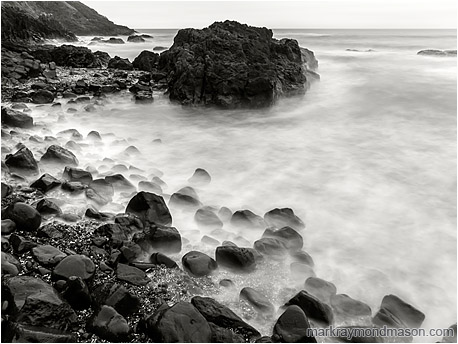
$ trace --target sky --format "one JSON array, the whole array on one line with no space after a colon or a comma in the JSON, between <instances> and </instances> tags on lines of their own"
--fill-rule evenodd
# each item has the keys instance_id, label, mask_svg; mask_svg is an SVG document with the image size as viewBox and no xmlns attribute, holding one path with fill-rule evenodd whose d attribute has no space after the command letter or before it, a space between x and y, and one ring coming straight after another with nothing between
<instances>
[{"instance_id":1,"label":"sky","mask_svg":"<svg viewBox=\"0 0 458 344\"><path fill-rule=\"evenodd\" d=\"M457 28L457 0L313 0L291 1L137 1L112 1L81 1L117 24L121 24L135 29L158 28L184 28L188 27L201 28L208 26L216 21L234 20L251 25L272 28L313 28L317 29L336 28L374 28L378 29L391 28Z\"/></svg>"}]
</instances>

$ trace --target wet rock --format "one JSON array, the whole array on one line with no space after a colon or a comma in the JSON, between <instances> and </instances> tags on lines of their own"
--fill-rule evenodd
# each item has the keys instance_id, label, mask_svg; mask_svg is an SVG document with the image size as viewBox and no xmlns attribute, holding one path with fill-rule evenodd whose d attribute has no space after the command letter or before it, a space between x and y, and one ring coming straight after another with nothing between
<instances>
[{"instance_id":1,"label":"wet rock","mask_svg":"<svg viewBox=\"0 0 458 344\"><path fill-rule=\"evenodd\" d=\"M145 225L148 224L170 225L172 222L172 218L170 212L165 203L162 197L152 193L148 192L141 191L134 196L129 202L126 209L126 213L130 213L138 216Z\"/></svg>"},{"instance_id":2,"label":"wet rock","mask_svg":"<svg viewBox=\"0 0 458 344\"><path fill-rule=\"evenodd\" d=\"M314 263L313 259L307 252L303 251L298 251L296 252L291 252L291 257L301 263L306 264L312 267L314 267Z\"/></svg>"},{"instance_id":3,"label":"wet rock","mask_svg":"<svg viewBox=\"0 0 458 344\"><path fill-rule=\"evenodd\" d=\"M381 327L385 325L388 327L396 327L419 328L425 319L425 315L420 311L394 295L386 295L383 299L379 310L373 319L373 323Z\"/></svg>"},{"instance_id":4,"label":"wet rock","mask_svg":"<svg viewBox=\"0 0 458 344\"><path fill-rule=\"evenodd\" d=\"M302 263L298 262L292 262L290 265L290 271L293 278L294 279L299 279L303 280L310 277L315 277L316 275L312 267L307 264Z\"/></svg>"},{"instance_id":5,"label":"wet rock","mask_svg":"<svg viewBox=\"0 0 458 344\"><path fill-rule=\"evenodd\" d=\"M263 295L258 291L250 287L246 287L241 290L240 294L240 298L248 302L254 309L260 313L268 315L275 313L275 308L272 303L268 299L268 298Z\"/></svg>"},{"instance_id":6,"label":"wet rock","mask_svg":"<svg viewBox=\"0 0 458 344\"><path fill-rule=\"evenodd\" d=\"M331 298L336 295L337 290L334 284L317 277L309 277L305 282L304 288L308 293L313 295L321 301L325 303L330 304Z\"/></svg>"},{"instance_id":7,"label":"wet rock","mask_svg":"<svg viewBox=\"0 0 458 344\"><path fill-rule=\"evenodd\" d=\"M1 109L1 120L2 124L5 124L12 127L25 128L32 128L33 126L33 118L22 112L7 108L2 106Z\"/></svg>"},{"instance_id":8,"label":"wet rock","mask_svg":"<svg viewBox=\"0 0 458 344\"><path fill-rule=\"evenodd\" d=\"M88 141L89 140L96 141L101 141L102 139L99 133L100 132L94 131L90 131L87 136Z\"/></svg>"},{"instance_id":9,"label":"wet rock","mask_svg":"<svg viewBox=\"0 0 458 344\"><path fill-rule=\"evenodd\" d=\"M126 191L132 191L136 190L135 186L130 183L123 175L119 174L114 174L116 175L107 176L106 175L105 180L113 186L115 190Z\"/></svg>"},{"instance_id":10,"label":"wet rock","mask_svg":"<svg viewBox=\"0 0 458 344\"><path fill-rule=\"evenodd\" d=\"M143 37L135 35L132 35L127 38L128 43L129 42L131 42L138 43L145 42L145 39Z\"/></svg>"},{"instance_id":11,"label":"wet rock","mask_svg":"<svg viewBox=\"0 0 458 344\"><path fill-rule=\"evenodd\" d=\"M90 283L95 273L96 268L94 264L91 259L84 255L75 254L66 257L57 265L53 271L52 276L53 280L68 280L72 276L76 276L80 278L87 283Z\"/></svg>"},{"instance_id":12,"label":"wet rock","mask_svg":"<svg viewBox=\"0 0 458 344\"><path fill-rule=\"evenodd\" d=\"M112 307L123 316L128 316L136 312L141 308L140 299L135 295L127 290L125 287L118 283L111 283L100 285L93 293L94 297L94 301L98 306L107 305Z\"/></svg>"},{"instance_id":13,"label":"wet rock","mask_svg":"<svg viewBox=\"0 0 458 344\"><path fill-rule=\"evenodd\" d=\"M47 90L41 89L32 93L32 102L38 104L43 104L52 103L54 100L54 94Z\"/></svg>"},{"instance_id":14,"label":"wet rock","mask_svg":"<svg viewBox=\"0 0 458 344\"><path fill-rule=\"evenodd\" d=\"M155 313L146 319L147 333L151 339L157 342L206 343L211 342L211 330L209 324L199 311L191 304L183 301L181 301L170 307L165 306L159 308Z\"/></svg>"},{"instance_id":15,"label":"wet rock","mask_svg":"<svg viewBox=\"0 0 458 344\"><path fill-rule=\"evenodd\" d=\"M142 191L145 191L160 195L163 193L162 187L153 182L145 181L140 181L138 184L138 189Z\"/></svg>"},{"instance_id":16,"label":"wet rock","mask_svg":"<svg viewBox=\"0 0 458 344\"><path fill-rule=\"evenodd\" d=\"M265 227L265 223L263 219L249 210L238 210L232 215L231 220L231 224L238 227L251 228L263 228Z\"/></svg>"},{"instance_id":17,"label":"wet rock","mask_svg":"<svg viewBox=\"0 0 458 344\"><path fill-rule=\"evenodd\" d=\"M455 325L451 325L448 329L450 331L446 336L445 334L442 340L441 343L456 343L457 341L457 324L453 324Z\"/></svg>"},{"instance_id":18,"label":"wet rock","mask_svg":"<svg viewBox=\"0 0 458 344\"><path fill-rule=\"evenodd\" d=\"M37 203L36 208L40 213L42 216L51 215L58 215L62 213L62 211L59 206L50 200L48 199L42 199Z\"/></svg>"},{"instance_id":19,"label":"wet rock","mask_svg":"<svg viewBox=\"0 0 458 344\"><path fill-rule=\"evenodd\" d=\"M150 257L150 263L157 265L164 265L168 268L178 268L178 266L176 262L170 258L163 254L159 252L155 252L157 253L153 253Z\"/></svg>"},{"instance_id":20,"label":"wet rock","mask_svg":"<svg viewBox=\"0 0 458 344\"><path fill-rule=\"evenodd\" d=\"M76 192L80 192L84 190L87 186L80 182L73 182L65 181L61 186L62 189L66 191L68 191L72 193Z\"/></svg>"},{"instance_id":21,"label":"wet rock","mask_svg":"<svg viewBox=\"0 0 458 344\"><path fill-rule=\"evenodd\" d=\"M201 238L201 242L207 245L214 246L219 246L222 244L219 241L213 238L206 235L205 235Z\"/></svg>"},{"instance_id":22,"label":"wet rock","mask_svg":"<svg viewBox=\"0 0 458 344\"><path fill-rule=\"evenodd\" d=\"M41 216L39 212L34 208L27 204L20 202L9 205L5 212L6 218L10 219L15 222L16 226L18 230L29 231L29 232L34 231L40 226L41 222Z\"/></svg>"},{"instance_id":23,"label":"wet rock","mask_svg":"<svg viewBox=\"0 0 458 344\"><path fill-rule=\"evenodd\" d=\"M39 172L38 165L31 151L26 147L22 147L15 153L6 155L5 163L9 170L13 172L23 173L28 174L38 174Z\"/></svg>"},{"instance_id":24,"label":"wet rock","mask_svg":"<svg viewBox=\"0 0 458 344\"><path fill-rule=\"evenodd\" d=\"M417 55L436 56L455 56L455 58L457 54L457 50L445 50L431 49L427 49L425 50L420 50L417 54Z\"/></svg>"},{"instance_id":25,"label":"wet rock","mask_svg":"<svg viewBox=\"0 0 458 344\"><path fill-rule=\"evenodd\" d=\"M274 342L287 343L317 343L316 339L312 336L309 336L307 332L311 327L306 315L301 308L295 305L288 306L284 313L280 316L275 325L273 331L272 338Z\"/></svg>"},{"instance_id":26,"label":"wet rock","mask_svg":"<svg viewBox=\"0 0 458 344\"><path fill-rule=\"evenodd\" d=\"M41 161L44 162L50 162L57 163L74 165L78 165L78 161L76 157L73 153L66 149L57 145L52 145L50 146L49 146L45 154L42 156Z\"/></svg>"},{"instance_id":27,"label":"wet rock","mask_svg":"<svg viewBox=\"0 0 458 344\"><path fill-rule=\"evenodd\" d=\"M140 70L149 72L154 70L156 66L159 59L159 54L146 50L144 50L134 59L133 63L133 67Z\"/></svg>"},{"instance_id":28,"label":"wet rock","mask_svg":"<svg viewBox=\"0 0 458 344\"><path fill-rule=\"evenodd\" d=\"M199 226L206 227L221 228L223 225L222 221L219 218L215 213L214 210L209 207L205 207L197 210L195 214L194 219Z\"/></svg>"},{"instance_id":29,"label":"wet rock","mask_svg":"<svg viewBox=\"0 0 458 344\"><path fill-rule=\"evenodd\" d=\"M50 245L40 245L32 248L32 254L35 259L42 265L46 267L52 267L56 265L66 257L67 255L58 249Z\"/></svg>"},{"instance_id":30,"label":"wet rock","mask_svg":"<svg viewBox=\"0 0 458 344\"><path fill-rule=\"evenodd\" d=\"M1 235L8 235L14 233L16 230L16 226L15 222L10 219L4 219L6 220L1 220Z\"/></svg>"},{"instance_id":31,"label":"wet rock","mask_svg":"<svg viewBox=\"0 0 458 344\"><path fill-rule=\"evenodd\" d=\"M275 238L279 240L283 243L285 248L289 250L298 250L302 249L303 244L303 240L302 236L291 227L286 226L279 229L271 228L266 229L262 236L264 238Z\"/></svg>"},{"instance_id":32,"label":"wet rock","mask_svg":"<svg viewBox=\"0 0 458 344\"><path fill-rule=\"evenodd\" d=\"M250 250L246 248L242 248L234 246L218 246L215 253L216 261L219 266L243 272L249 272L253 271L256 267L256 263L255 258L253 254Z\"/></svg>"},{"instance_id":33,"label":"wet rock","mask_svg":"<svg viewBox=\"0 0 458 344\"><path fill-rule=\"evenodd\" d=\"M12 187L2 182L1 183L1 193L2 199L6 197L12 193ZM4 169L3 162L2 164L2 169Z\"/></svg>"},{"instance_id":34,"label":"wet rock","mask_svg":"<svg viewBox=\"0 0 458 344\"><path fill-rule=\"evenodd\" d=\"M95 192L96 194L109 201L111 201L113 196L114 196L114 187L108 182L104 179L95 179L89 184L89 188Z\"/></svg>"},{"instance_id":35,"label":"wet rock","mask_svg":"<svg viewBox=\"0 0 458 344\"><path fill-rule=\"evenodd\" d=\"M331 305L333 309L335 315L343 319L347 320L350 318L356 318L369 317L372 315L371 308L366 304L360 301L353 299L345 294L336 294L331 299Z\"/></svg>"},{"instance_id":36,"label":"wet rock","mask_svg":"<svg viewBox=\"0 0 458 344\"><path fill-rule=\"evenodd\" d=\"M85 185L90 185L93 180L92 174L90 172L80 169L72 167L66 166L63 173L62 177L67 180L73 182L80 182Z\"/></svg>"},{"instance_id":37,"label":"wet rock","mask_svg":"<svg viewBox=\"0 0 458 344\"><path fill-rule=\"evenodd\" d=\"M288 226L295 230L300 230L306 227L301 219L295 215L293 210L289 208L276 208L264 214L264 219L267 224L268 225L273 227L280 228Z\"/></svg>"},{"instance_id":38,"label":"wet rock","mask_svg":"<svg viewBox=\"0 0 458 344\"><path fill-rule=\"evenodd\" d=\"M188 180L190 183L198 185L202 185L209 184L211 181L211 177L209 173L205 170L201 168L197 168L192 176Z\"/></svg>"},{"instance_id":39,"label":"wet rock","mask_svg":"<svg viewBox=\"0 0 458 344\"><path fill-rule=\"evenodd\" d=\"M224 328L214 324L214 323L210 322L207 324L209 324L211 331L211 342L214 343L244 343L246 342L243 336L234 332L229 329Z\"/></svg>"},{"instance_id":40,"label":"wet rock","mask_svg":"<svg viewBox=\"0 0 458 344\"><path fill-rule=\"evenodd\" d=\"M194 296L191 301L192 305L202 314L207 321L225 329L230 329L240 335L249 340L252 340L260 337L260 333L250 325L245 322L230 309L211 298L208 297Z\"/></svg>"},{"instance_id":41,"label":"wet rock","mask_svg":"<svg viewBox=\"0 0 458 344\"><path fill-rule=\"evenodd\" d=\"M8 253L4 252L1 252L1 270L2 276L5 275L17 276L22 269L20 262L12 255Z\"/></svg>"},{"instance_id":42,"label":"wet rock","mask_svg":"<svg viewBox=\"0 0 458 344\"><path fill-rule=\"evenodd\" d=\"M30 251L33 247L37 246L37 244L29 240L27 240L23 237L16 234L12 234L10 237L9 241L14 251L15 252L20 254L26 252Z\"/></svg>"},{"instance_id":43,"label":"wet rock","mask_svg":"<svg viewBox=\"0 0 458 344\"><path fill-rule=\"evenodd\" d=\"M54 177L47 173L46 173L41 176L41 177L31 184L31 187L35 188L39 190L44 193L45 193L58 186L61 185L61 181L60 181Z\"/></svg>"},{"instance_id":44,"label":"wet rock","mask_svg":"<svg viewBox=\"0 0 458 344\"><path fill-rule=\"evenodd\" d=\"M88 309L91 305L91 295L89 291L88 287L84 281L80 277L74 276L70 276L66 282L64 288L61 293L62 295L72 307L73 309L77 310L81 310Z\"/></svg>"},{"instance_id":45,"label":"wet rock","mask_svg":"<svg viewBox=\"0 0 458 344\"><path fill-rule=\"evenodd\" d=\"M145 286L149 281L149 280L146 275L143 271L135 267L124 264L118 263L116 271L116 275L119 280L125 281L134 285L141 286Z\"/></svg>"},{"instance_id":46,"label":"wet rock","mask_svg":"<svg viewBox=\"0 0 458 344\"><path fill-rule=\"evenodd\" d=\"M58 135L62 135L66 137L68 137L75 140L79 140L83 139L83 136L75 129L68 129L61 131L56 134Z\"/></svg>"},{"instance_id":47,"label":"wet rock","mask_svg":"<svg viewBox=\"0 0 458 344\"><path fill-rule=\"evenodd\" d=\"M174 193L170 198L169 202L169 206L173 208L180 208L184 210L191 211L192 211L202 206L202 203L197 199L191 196L179 193Z\"/></svg>"},{"instance_id":48,"label":"wet rock","mask_svg":"<svg viewBox=\"0 0 458 344\"><path fill-rule=\"evenodd\" d=\"M182 242L180 233L175 227L171 227L159 225L149 225L144 231L143 233L136 234L133 240L146 252L157 251L164 253L177 253L181 251Z\"/></svg>"},{"instance_id":49,"label":"wet rock","mask_svg":"<svg viewBox=\"0 0 458 344\"><path fill-rule=\"evenodd\" d=\"M201 252L195 251L191 251L187 253L182 257L182 263L184 270L190 274L195 277L200 277L209 275L213 271L217 269L218 265L214 259L205 254Z\"/></svg>"},{"instance_id":50,"label":"wet rock","mask_svg":"<svg viewBox=\"0 0 458 344\"><path fill-rule=\"evenodd\" d=\"M113 216L109 214L97 211L96 209L90 207L86 210L85 215L86 217L101 221L106 221L110 220Z\"/></svg>"},{"instance_id":51,"label":"wet rock","mask_svg":"<svg viewBox=\"0 0 458 344\"><path fill-rule=\"evenodd\" d=\"M133 66L131 62L126 58L125 59L118 57L120 56L116 56L108 61L108 68L124 70L133 70Z\"/></svg>"},{"instance_id":52,"label":"wet rock","mask_svg":"<svg viewBox=\"0 0 458 344\"><path fill-rule=\"evenodd\" d=\"M303 310L307 317L318 322L323 324L327 326L333 324L334 318L332 310L328 305L322 302L318 299L312 295L303 290L302 290L286 303L286 306L295 305L299 306Z\"/></svg>"},{"instance_id":53,"label":"wet rock","mask_svg":"<svg viewBox=\"0 0 458 344\"><path fill-rule=\"evenodd\" d=\"M63 330L74 330L77 322L77 317L73 310L59 295L53 287L40 279L27 276L15 276L5 282L6 287L13 297L15 307L20 310L16 317L16 321L21 324Z\"/></svg>"},{"instance_id":54,"label":"wet rock","mask_svg":"<svg viewBox=\"0 0 458 344\"><path fill-rule=\"evenodd\" d=\"M282 256L286 255L287 251L283 242L280 240L273 238L261 238L261 239L254 242L254 249L264 255L273 256Z\"/></svg>"},{"instance_id":55,"label":"wet rock","mask_svg":"<svg viewBox=\"0 0 458 344\"><path fill-rule=\"evenodd\" d=\"M95 315L94 317L89 320L87 326L90 331L105 340L113 342L127 342L131 330L125 318L121 315L113 308L109 306L104 305Z\"/></svg>"},{"instance_id":56,"label":"wet rock","mask_svg":"<svg viewBox=\"0 0 458 344\"><path fill-rule=\"evenodd\" d=\"M218 212L218 217L224 222L229 222L232 217L232 212L229 208L225 207L221 207L219 211Z\"/></svg>"},{"instance_id":57,"label":"wet rock","mask_svg":"<svg viewBox=\"0 0 458 344\"><path fill-rule=\"evenodd\" d=\"M71 332L63 331L50 328L44 328L42 327L25 325L16 323L14 326L14 333L15 341L19 343L74 343L78 341L75 334Z\"/></svg>"}]
</instances>

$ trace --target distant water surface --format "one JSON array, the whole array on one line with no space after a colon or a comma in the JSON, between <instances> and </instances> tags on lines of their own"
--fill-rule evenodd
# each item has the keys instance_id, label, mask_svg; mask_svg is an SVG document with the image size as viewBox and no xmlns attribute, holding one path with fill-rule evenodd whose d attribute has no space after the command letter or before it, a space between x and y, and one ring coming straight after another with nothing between
<instances>
[{"instance_id":1,"label":"distant water surface","mask_svg":"<svg viewBox=\"0 0 458 344\"><path fill-rule=\"evenodd\" d=\"M187 184L186 180L198 166L204 168L213 176L211 186L198 190L204 203L229 207L233 210L248 208L261 215L274 207L291 207L306 223L307 229L303 232L305 249L314 257L317 276L333 282L339 292L368 303L375 314L384 295L394 293L426 314L425 327L447 327L456 322L457 297L456 164L457 58L420 56L415 54L422 49L456 49L456 30L298 30L282 29L273 31L276 38L287 37L297 39L300 45L314 51L319 63L320 82L314 84L304 97L284 99L270 109L225 111L199 108L183 108L158 95L152 106L137 106L126 97L113 96L111 106L96 115L72 117L68 123L48 124L55 130L75 127L85 134L91 130L128 137L144 154L133 163L146 170L156 167L162 170L170 193ZM151 34L154 38L144 43L128 43L124 45L96 44L89 48L132 59L141 51L159 46L170 47L177 30L141 29L142 33ZM277 292L269 289L272 282L282 287L301 287L301 283L278 277L278 271L264 276L246 277L246 283L261 289L267 294ZM197 229L191 218L174 214L174 223L183 233ZM88 163L115 150L114 146L106 146L98 152L88 153L79 160ZM263 232L246 232L240 234L253 243ZM163 144L159 147L150 144L154 138L162 138ZM206 251L199 243L201 234L195 238L194 247ZM83 37L82 45L86 45L92 37Z\"/></svg>"}]
</instances>

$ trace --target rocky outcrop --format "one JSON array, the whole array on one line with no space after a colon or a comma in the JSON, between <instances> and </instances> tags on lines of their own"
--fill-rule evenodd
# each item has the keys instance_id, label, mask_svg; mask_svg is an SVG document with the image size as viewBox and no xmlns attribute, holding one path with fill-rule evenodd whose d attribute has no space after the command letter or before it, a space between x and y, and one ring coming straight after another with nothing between
<instances>
[{"instance_id":1,"label":"rocky outcrop","mask_svg":"<svg viewBox=\"0 0 458 344\"><path fill-rule=\"evenodd\" d=\"M416 54L418 55L437 56L452 56L456 57L457 55L457 50L445 50L431 49L427 49L425 50L421 50Z\"/></svg>"},{"instance_id":2,"label":"rocky outcrop","mask_svg":"<svg viewBox=\"0 0 458 344\"><path fill-rule=\"evenodd\" d=\"M307 55L302 53L297 41L290 39L275 40L272 31L266 28L251 27L234 21L224 22L216 22L207 28L201 30L191 29L183 29L178 32L170 49L160 55L159 70L167 73L168 88L170 99L185 104L215 105L227 108L268 106L275 102L282 95L302 94L306 91L308 82L307 68L317 65L312 52Z\"/></svg>"}]
</instances>

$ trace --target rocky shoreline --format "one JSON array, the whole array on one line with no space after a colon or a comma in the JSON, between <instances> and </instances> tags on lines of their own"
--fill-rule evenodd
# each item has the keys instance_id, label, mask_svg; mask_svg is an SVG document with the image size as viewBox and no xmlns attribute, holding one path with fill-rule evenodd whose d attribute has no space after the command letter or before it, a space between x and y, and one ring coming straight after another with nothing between
<instances>
[{"instance_id":1,"label":"rocky shoreline","mask_svg":"<svg viewBox=\"0 0 458 344\"><path fill-rule=\"evenodd\" d=\"M106 106L110 96L131 94L134 103L147 104L153 102L153 95L166 93L182 104L232 107L269 105L280 96L305 92L308 78L316 78L317 62L312 52L300 49L293 40L273 41L270 30L252 28L230 22L214 24L212 33L189 29L178 34L173 48L160 55L145 50L133 62L101 52L92 53L88 48L69 46L2 46L2 190L2 341L70 342L342 342L347 338L316 338L309 335L307 329L340 326L420 328L426 315L395 295L385 296L376 312L368 305L345 294L339 294L335 285L316 276L314 259L303 249L305 224L290 208L275 208L261 216L246 209L234 209L206 204L199 197L199 188L212 183L211 173L197 166L186 187L165 194L167 180L158 169L152 176L134 166L117 165L111 157L106 158L107 172L79 165L79 150L86 145L96 149L105 135L94 130L84 136L72 127L57 133L47 131L34 122L34 110L58 111L60 117L81 113L95 113ZM244 283L246 274L264 274L269 269L278 276L297 276L302 288L293 287L282 290L275 302L258 289ZM207 245L209 254L196 250L187 238L186 228L173 228L174 212L186 212L201 228L211 228L211 235L202 237L201 242ZM233 72L235 58L243 60L240 54L248 41L245 35L263 36L263 45L245 49L246 65L258 70L254 76L247 72L228 75L226 85L215 79L224 66ZM251 58L269 58L271 49L279 72L268 69L260 76L259 65L249 64ZM206 48L232 51L224 59L218 54L201 54L202 36L214 34L215 40ZM231 228L262 231L255 243L230 232ZM83 199L86 205L77 213L62 211L63 206L73 199ZM121 197L117 213L104 213L97 209L113 202ZM402 338L353 338L352 342L384 342ZM227 41L221 40L227 30L238 33L240 45L230 35ZM135 146L128 146L124 153L135 156L138 150ZM220 272L227 272L231 278L213 279ZM236 84L249 74L251 83ZM225 302L221 295L230 295L231 302ZM56 191L66 199L55 199ZM263 329L257 328L254 324L263 323ZM290 262L285 272L284 261Z\"/></svg>"}]
</instances>

